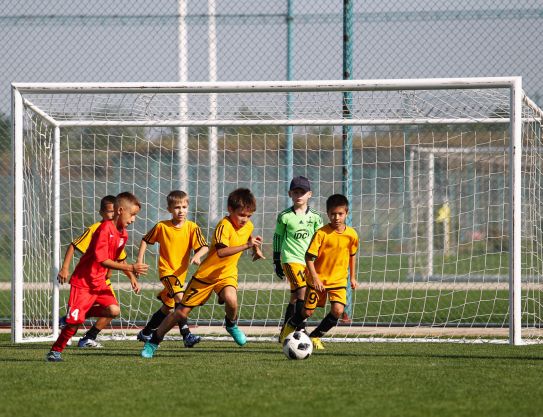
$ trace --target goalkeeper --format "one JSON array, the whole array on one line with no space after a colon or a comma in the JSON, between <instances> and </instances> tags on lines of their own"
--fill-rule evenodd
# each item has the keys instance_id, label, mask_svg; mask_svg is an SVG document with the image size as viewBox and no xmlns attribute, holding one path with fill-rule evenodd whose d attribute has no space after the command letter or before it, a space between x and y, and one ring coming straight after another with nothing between
<instances>
[{"instance_id":1,"label":"goalkeeper","mask_svg":"<svg viewBox=\"0 0 543 417\"><path fill-rule=\"evenodd\" d=\"M280 342L288 335L284 333L285 323L296 313L301 311L303 307L306 289L306 268L305 255L314 234L323 224L322 216L315 210L309 207L308 203L312 193L309 180L301 175L293 178L290 184L288 195L292 200L293 205L279 213L277 217L276 227L273 239L273 260L277 276L282 279L286 276L290 284L291 296L286 310L280 335Z\"/></svg>"}]
</instances>

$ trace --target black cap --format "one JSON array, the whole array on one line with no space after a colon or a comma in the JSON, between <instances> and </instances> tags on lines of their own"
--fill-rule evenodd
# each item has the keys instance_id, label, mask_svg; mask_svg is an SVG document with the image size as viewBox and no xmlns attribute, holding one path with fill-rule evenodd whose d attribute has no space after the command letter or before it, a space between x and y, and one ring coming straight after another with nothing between
<instances>
[{"instance_id":1,"label":"black cap","mask_svg":"<svg viewBox=\"0 0 543 417\"><path fill-rule=\"evenodd\" d=\"M302 176L297 176L292 179L289 190L292 190L298 188L303 190L307 192L311 190L309 181L306 177Z\"/></svg>"}]
</instances>

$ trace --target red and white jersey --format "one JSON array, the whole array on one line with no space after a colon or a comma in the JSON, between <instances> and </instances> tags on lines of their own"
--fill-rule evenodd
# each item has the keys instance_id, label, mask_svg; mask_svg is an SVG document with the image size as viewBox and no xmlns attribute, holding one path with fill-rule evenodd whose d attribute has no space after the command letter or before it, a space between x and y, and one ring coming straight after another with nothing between
<instances>
[{"instance_id":1,"label":"red and white jersey","mask_svg":"<svg viewBox=\"0 0 543 417\"><path fill-rule=\"evenodd\" d=\"M126 229L118 230L112 220L102 222L94 234L90 244L85 254L81 257L72 274L70 285L82 288L96 288L103 285L108 269L102 266L102 262L108 259L116 261L120 256L127 242L128 236Z\"/></svg>"}]
</instances>

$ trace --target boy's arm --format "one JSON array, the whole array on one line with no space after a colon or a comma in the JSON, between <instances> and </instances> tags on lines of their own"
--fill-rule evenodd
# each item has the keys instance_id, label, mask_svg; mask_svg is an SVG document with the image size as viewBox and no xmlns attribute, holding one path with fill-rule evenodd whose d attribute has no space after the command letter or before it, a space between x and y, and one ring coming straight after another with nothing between
<instances>
[{"instance_id":1,"label":"boy's arm","mask_svg":"<svg viewBox=\"0 0 543 417\"><path fill-rule=\"evenodd\" d=\"M286 229L286 225L281 221L281 217L278 216L275 231L273 237L273 260L275 272L277 276L281 279L283 279L285 275L281 263L281 256L282 242L284 234Z\"/></svg>"},{"instance_id":2,"label":"boy's arm","mask_svg":"<svg viewBox=\"0 0 543 417\"><path fill-rule=\"evenodd\" d=\"M349 261L349 266L350 284L352 289L356 289L358 285L357 281L356 280L356 253L355 255L351 255Z\"/></svg>"},{"instance_id":3,"label":"boy's arm","mask_svg":"<svg viewBox=\"0 0 543 417\"><path fill-rule=\"evenodd\" d=\"M118 270L135 274L140 274L144 275L147 273L149 266L144 263L138 262L131 264L129 264L124 261L122 262L114 261L110 259L107 259L103 261L102 260L101 265L106 268Z\"/></svg>"},{"instance_id":4,"label":"boy's arm","mask_svg":"<svg viewBox=\"0 0 543 417\"><path fill-rule=\"evenodd\" d=\"M63 262L62 266L57 276L57 278L60 284L63 284L67 282L69 274L69 267L74 255L75 249L74 245L71 242L70 244L66 251Z\"/></svg>"},{"instance_id":5,"label":"boy's arm","mask_svg":"<svg viewBox=\"0 0 543 417\"><path fill-rule=\"evenodd\" d=\"M139 294L141 290L141 285L138 281L137 277L133 272L127 271L123 271L125 275L129 278L134 293ZM124 264L126 264L126 260L121 260L123 261L119 261L119 263ZM111 270L108 271L111 272Z\"/></svg>"},{"instance_id":6,"label":"boy's arm","mask_svg":"<svg viewBox=\"0 0 543 417\"><path fill-rule=\"evenodd\" d=\"M251 248L255 246L260 246L262 243L262 236L255 236L257 237L250 236L248 242L242 245L230 247L221 245L220 247L217 243L217 254L219 258L231 256L243 251Z\"/></svg>"},{"instance_id":7,"label":"boy's arm","mask_svg":"<svg viewBox=\"0 0 543 417\"><path fill-rule=\"evenodd\" d=\"M190 260L190 264L200 265L201 263L201 258L207 254L209 250L208 246L202 246L197 250L195 251L193 256Z\"/></svg>"},{"instance_id":8,"label":"boy's arm","mask_svg":"<svg viewBox=\"0 0 543 417\"><path fill-rule=\"evenodd\" d=\"M141 242L137 257L137 262L139 263L143 263L145 251L146 251L147 243L146 241L142 239Z\"/></svg>"},{"instance_id":9,"label":"boy's arm","mask_svg":"<svg viewBox=\"0 0 543 417\"><path fill-rule=\"evenodd\" d=\"M313 288L318 291L324 291L324 286L317 273L314 265L315 257L312 255L307 253L305 257L306 265L307 268L309 272L311 280L312 280Z\"/></svg>"}]
</instances>

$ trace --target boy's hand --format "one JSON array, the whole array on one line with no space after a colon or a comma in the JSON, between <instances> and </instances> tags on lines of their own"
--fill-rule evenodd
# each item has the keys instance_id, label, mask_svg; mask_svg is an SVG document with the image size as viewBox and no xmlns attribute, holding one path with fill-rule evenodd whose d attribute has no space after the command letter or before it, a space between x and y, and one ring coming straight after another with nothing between
<instances>
[{"instance_id":1,"label":"boy's hand","mask_svg":"<svg viewBox=\"0 0 543 417\"><path fill-rule=\"evenodd\" d=\"M353 289L353 290L357 288L358 286L358 285L357 281L353 279L353 280L350 281L351 289Z\"/></svg>"},{"instance_id":2,"label":"boy's hand","mask_svg":"<svg viewBox=\"0 0 543 417\"><path fill-rule=\"evenodd\" d=\"M58 281L61 285L62 284L66 283L68 279L69 271L66 269L62 268L59 272L57 276Z\"/></svg>"},{"instance_id":3,"label":"boy's hand","mask_svg":"<svg viewBox=\"0 0 543 417\"><path fill-rule=\"evenodd\" d=\"M250 236L248 242L247 242L249 247L258 247L262 245L263 241L262 237L260 236Z\"/></svg>"},{"instance_id":4,"label":"boy's hand","mask_svg":"<svg viewBox=\"0 0 543 417\"><path fill-rule=\"evenodd\" d=\"M133 264L132 265L132 272L133 272L138 275L146 275L148 271L149 267L148 265L144 263L137 262Z\"/></svg>"},{"instance_id":5,"label":"boy's hand","mask_svg":"<svg viewBox=\"0 0 543 417\"><path fill-rule=\"evenodd\" d=\"M261 259L266 259L262 252L260 247L259 245L255 245L254 247L253 245L253 251L252 260L255 261Z\"/></svg>"},{"instance_id":6,"label":"boy's hand","mask_svg":"<svg viewBox=\"0 0 543 417\"><path fill-rule=\"evenodd\" d=\"M190 260L190 264L200 265L201 263L201 257L198 255L194 255Z\"/></svg>"},{"instance_id":7,"label":"boy's hand","mask_svg":"<svg viewBox=\"0 0 543 417\"><path fill-rule=\"evenodd\" d=\"M282 268L282 265L280 261L275 261L274 264L275 269L275 273L280 279L284 279L285 274Z\"/></svg>"},{"instance_id":8,"label":"boy's hand","mask_svg":"<svg viewBox=\"0 0 543 417\"><path fill-rule=\"evenodd\" d=\"M322 282L318 277L319 276L315 276L314 278L313 276L313 285L315 289L316 290L320 292L324 291L325 289L325 288Z\"/></svg>"},{"instance_id":9,"label":"boy's hand","mask_svg":"<svg viewBox=\"0 0 543 417\"><path fill-rule=\"evenodd\" d=\"M141 291L141 284L137 281L139 280L133 279L135 280L131 280L131 285L133 290L135 294L139 294Z\"/></svg>"}]
</instances>

